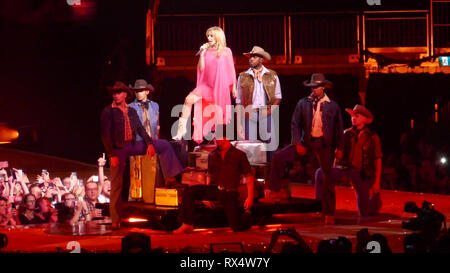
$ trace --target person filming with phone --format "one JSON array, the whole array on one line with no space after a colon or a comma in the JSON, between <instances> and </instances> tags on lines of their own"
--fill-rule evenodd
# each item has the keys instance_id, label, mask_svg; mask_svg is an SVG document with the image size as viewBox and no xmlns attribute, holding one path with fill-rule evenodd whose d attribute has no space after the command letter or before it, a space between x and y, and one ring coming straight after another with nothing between
<instances>
[{"instance_id":1,"label":"person filming with phone","mask_svg":"<svg viewBox=\"0 0 450 273\"><path fill-rule=\"evenodd\" d=\"M91 181L90 181L86 183L85 188L85 202L87 210L87 214L89 215L88 219L90 220L94 220L96 218L102 218L102 210L96 208L96 204L98 203L99 194L99 190L97 182Z\"/></svg>"}]
</instances>

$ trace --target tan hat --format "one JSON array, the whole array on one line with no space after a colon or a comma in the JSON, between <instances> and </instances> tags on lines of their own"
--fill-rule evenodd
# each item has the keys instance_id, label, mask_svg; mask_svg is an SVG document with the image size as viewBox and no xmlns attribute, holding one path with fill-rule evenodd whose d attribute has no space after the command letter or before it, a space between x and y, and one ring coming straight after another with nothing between
<instances>
[{"instance_id":1,"label":"tan hat","mask_svg":"<svg viewBox=\"0 0 450 273\"><path fill-rule=\"evenodd\" d=\"M254 46L250 52L242 54L246 56L246 57L250 57L251 55L255 55L259 56L268 61L272 60L271 59L271 55L268 52L264 51L264 49L258 46Z\"/></svg>"},{"instance_id":2,"label":"tan hat","mask_svg":"<svg viewBox=\"0 0 450 273\"><path fill-rule=\"evenodd\" d=\"M130 89L132 89L136 91L139 90L147 90L154 93L155 89L151 84L147 83L147 81L143 79L138 79L137 81L136 79L134 86L131 86L130 84Z\"/></svg>"},{"instance_id":3,"label":"tan hat","mask_svg":"<svg viewBox=\"0 0 450 273\"><path fill-rule=\"evenodd\" d=\"M353 110L349 108L344 109L351 115L353 115L357 113L362 115L366 117L368 119L367 123L369 124L373 122L374 116L371 112L371 111L366 108L365 106L357 104L353 109Z\"/></svg>"}]
</instances>

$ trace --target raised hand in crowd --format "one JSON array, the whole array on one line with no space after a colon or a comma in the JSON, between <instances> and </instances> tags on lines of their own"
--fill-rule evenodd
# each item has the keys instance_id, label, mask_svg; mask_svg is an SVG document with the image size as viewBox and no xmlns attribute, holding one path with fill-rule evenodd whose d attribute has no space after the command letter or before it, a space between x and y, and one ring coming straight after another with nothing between
<instances>
[{"instance_id":1,"label":"raised hand in crowd","mask_svg":"<svg viewBox=\"0 0 450 273\"><path fill-rule=\"evenodd\" d=\"M13 181L12 176L10 180L9 178L7 185L8 183L8 198L10 203L14 202L14 193L15 185L15 181Z\"/></svg>"},{"instance_id":2,"label":"raised hand in crowd","mask_svg":"<svg viewBox=\"0 0 450 273\"><path fill-rule=\"evenodd\" d=\"M36 181L40 184L45 183L45 179L40 175L37 175L36 177Z\"/></svg>"},{"instance_id":3,"label":"raised hand in crowd","mask_svg":"<svg viewBox=\"0 0 450 273\"><path fill-rule=\"evenodd\" d=\"M100 167L104 167L105 166L107 161L105 157L105 153L103 153L103 156L98 159L98 165L99 169Z\"/></svg>"},{"instance_id":4,"label":"raised hand in crowd","mask_svg":"<svg viewBox=\"0 0 450 273\"><path fill-rule=\"evenodd\" d=\"M58 177L57 177L53 179L53 182L55 186L60 188L64 188L64 186L61 179Z\"/></svg>"},{"instance_id":5,"label":"raised hand in crowd","mask_svg":"<svg viewBox=\"0 0 450 273\"><path fill-rule=\"evenodd\" d=\"M1 195L7 197L9 195L9 191L8 178L7 171L4 169L0 169L0 181L3 186L3 188L2 192L0 192Z\"/></svg>"},{"instance_id":6,"label":"raised hand in crowd","mask_svg":"<svg viewBox=\"0 0 450 273\"><path fill-rule=\"evenodd\" d=\"M83 209L85 206L84 201L80 200L79 199L76 203L75 207L75 211L73 216L69 221L70 224L72 225L77 224L80 219L81 214L82 216Z\"/></svg>"},{"instance_id":7,"label":"raised hand in crowd","mask_svg":"<svg viewBox=\"0 0 450 273\"><path fill-rule=\"evenodd\" d=\"M16 184L19 184L24 195L29 193L29 190L27 185L26 182L27 180L29 183L28 179L25 174L24 174L22 170L18 170L14 168L13 167L14 174L15 172L16 180ZM25 178L26 177L26 180Z\"/></svg>"},{"instance_id":8,"label":"raised hand in crowd","mask_svg":"<svg viewBox=\"0 0 450 273\"><path fill-rule=\"evenodd\" d=\"M105 153L103 153L102 158L101 156L98 160L98 180L99 178L98 192L101 194L103 190L105 177L104 174L104 166L106 165L107 161L105 157Z\"/></svg>"},{"instance_id":9,"label":"raised hand in crowd","mask_svg":"<svg viewBox=\"0 0 450 273\"><path fill-rule=\"evenodd\" d=\"M7 179L7 175L6 177L2 174L0 174L0 196L4 197L8 197L9 193L9 184L7 180L4 179Z\"/></svg>"},{"instance_id":10,"label":"raised hand in crowd","mask_svg":"<svg viewBox=\"0 0 450 273\"><path fill-rule=\"evenodd\" d=\"M29 184L30 182L28 177L26 173L23 173L22 178L22 179L24 183Z\"/></svg>"},{"instance_id":11,"label":"raised hand in crowd","mask_svg":"<svg viewBox=\"0 0 450 273\"><path fill-rule=\"evenodd\" d=\"M72 192L78 199L83 198L84 198L85 194L85 190L83 185L76 184L73 188L73 191Z\"/></svg>"},{"instance_id":12,"label":"raised hand in crowd","mask_svg":"<svg viewBox=\"0 0 450 273\"><path fill-rule=\"evenodd\" d=\"M58 204L59 203L61 202L62 193L63 194L60 189L52 184L47 190L45 193L45 197L49 199L53 199L54 196L56 196Z\"/></svg>"},{"instance_id":13,"label":"raised hand in crowd","mask_svg":"<svg viewBox=\"0 0 450 273\"><path fill-rule=\"evenodd\" d=\"M46 183L50 182L50 175L48 171L44 170L43 170L41 175L42 175L43 178L45 182L48 182Z\"/></svg>"},{"instance_id":14,"label":"raised hand in crowd","mask_svg":"<svg viewBox=\"0 0 450 273\"><path fill-rule=\"evenodd\" d=\"M73 190L76 185L78 185L78 178L75 172L72 172L71 176L70 174L70 188Z\"/></svg>"}]
</instances>

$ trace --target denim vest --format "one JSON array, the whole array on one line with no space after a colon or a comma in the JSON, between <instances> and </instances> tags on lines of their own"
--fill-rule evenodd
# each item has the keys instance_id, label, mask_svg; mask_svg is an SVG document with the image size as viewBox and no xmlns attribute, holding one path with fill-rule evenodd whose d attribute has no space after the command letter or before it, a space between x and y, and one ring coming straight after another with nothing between
<instances>
[{"instance_id":1,"label":"denim vest","mask_svg":"<svg viewBox=\"0 0 450 273\"><path fill-rule=\"evenodd\" d=\"M150 100L146 100L149 102L149 109L148 107L150 122L150 128L152 136L150 136L154 139L158 139L157 131L158 121L159 111L159 107L158 103L155 102ZM143 113L141 105L139 101L137 100L136 100L129 104L130 107L134 108L137 112L140 120L143 125ZM142 137L138 135L136 137L136 141L142 141Z\"/></svg>"}]
</instances>

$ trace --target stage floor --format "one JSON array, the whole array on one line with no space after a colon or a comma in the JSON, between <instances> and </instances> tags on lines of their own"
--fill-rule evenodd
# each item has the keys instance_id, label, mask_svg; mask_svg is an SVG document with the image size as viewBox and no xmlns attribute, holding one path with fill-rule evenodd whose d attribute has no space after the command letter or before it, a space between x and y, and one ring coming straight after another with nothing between
<instances>
[{"instance_id":1,"label":"stage floor","mask_svg":"<svg viewBox=\"0 0 450 273\"><path fill-rule=\"evenodd\" d=\"M415 201L420 208L422 202L426 200L434 204L436 209L445 214L449 226L450 208L450 199L448 195L426 194L381 190L383 205L380 216L361 223L357 222L356 202L354 192L350 187L337 187L337 208L335 225L324 225L321 221L321 214L314 213L274 215L272 220L277 224L254 226L248 231L242 232L233 232L228 228L218 228L196 229L192 234L172 234L168 232L137 228L125 228L118 231L111 231L110 226L100 225L96 228L60 226L20 227L5 229L0 229L0 233L7 234L10 244L2 251L11 252L57 252L58 250L67 251L68 243L76 240L82 249L88 252L121 252L121 239L130 232L141 232L150 236L152 249L161 248L163 252L173 253L184 252L198 252L202 253L210 251L210 244L221 243L226 243L230 245L222 247L231 250L237 250L236 243L242 243L245 252L265 251L270 242L272 232L280 228L295 228L315 252L321 240L345 236L351 240L355 250L356 240L356 233L362 228L368 228L370 234L380 233L387 237L389 245L394 252L403 252L403 238L412 231L402 229L401 222L415 216L414 214L404 212L404 203L410 201ZM292 192L293 197L314 198L314 187L310 185L296 185ZM283 243L293 240L285 236L280 236L273 252L279 252ZM79 234L81 228L84 235L59 235L54 230L64 230L68 234L72 231Z\"/></svg>"}]
</instances>

